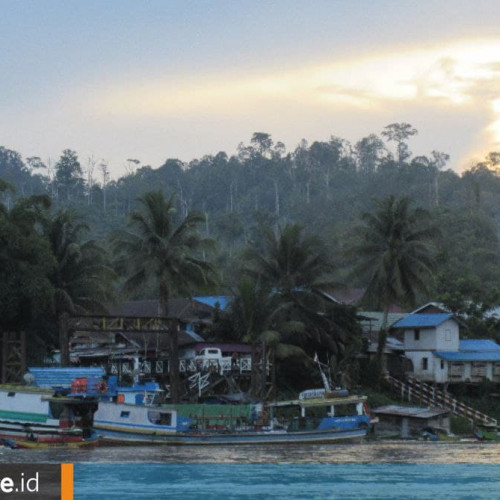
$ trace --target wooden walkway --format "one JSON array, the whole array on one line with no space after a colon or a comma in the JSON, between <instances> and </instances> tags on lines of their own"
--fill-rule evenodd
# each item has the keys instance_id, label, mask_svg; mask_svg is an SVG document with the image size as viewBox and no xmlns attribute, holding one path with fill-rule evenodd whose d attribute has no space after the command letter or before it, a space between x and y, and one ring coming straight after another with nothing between
<instances>
[{"instance_id":1,"label":"wooden walkway","mask_svg":"<svg viewBox=\"0 0 500 500\"><path fill-rule=\"evenodd\" d=\"M464 417L478 425L493 428L497 428L497 420L464 404L451 396L448 392L442 391L432 386L413 378L409 378L403 382L385 373L384 379L394 392L398 393L402 400L417 403L421 406L436 407L448 409L455 415Z\"/></svg>"}]
</instances>

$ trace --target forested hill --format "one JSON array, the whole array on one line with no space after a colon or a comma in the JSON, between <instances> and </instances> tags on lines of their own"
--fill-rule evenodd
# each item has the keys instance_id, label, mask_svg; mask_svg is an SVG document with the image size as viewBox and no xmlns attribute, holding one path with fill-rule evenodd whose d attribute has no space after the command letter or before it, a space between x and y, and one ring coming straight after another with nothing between
<instances>
[{"instance_id":1,"label":"forested hill","mask_svg":"<svg viewBox=\"0 0 500 500\"><path fill-rule=\"evenodd\" d=\"M218 241L218 264L226 270L241 247L249 243L258 244L258 234L262 227L295 222L320 235L330 247L340 270L344 264L342 248L360 214L371 209L375 197L381 199L391 195L410 197L415 204L427 209L439 223L443 235L438 243L440 259L438 282L435 293L451 302L467 295L483 302L497 303L497 285L500 281L500 256L498 238L500 223L500 181L496 171L500 154L490 153L484 161L460 175L450 168L448 155L434 150L425 156L413 156L410 150L411 137L417 132L408 123L387 125L380 136L372 134L353 144L338 137L322 142L302 142L292 151L266 133L255 133L248 144L240 144L236 155L230 156L223 152L193 160L187 164L171 158L158 168L143 165L136 159L127 160L128 174L116 181L110 181L108 166L100 160L79 158L77 152L65 150L59 159L51 165L36 157L23 159L19 153L0 147L0 178L14 186L15 191L4 191L2 201L8 208L17 197L46 193L52 198L54 208L72 208L84 217L92 229L92 236L105 239L110 231L124 225L137 197L147 191L162 189L167 195L175 194L179 213L183 215L195 209L206 215L204 232Z\"/></svg>"}]
</instances>

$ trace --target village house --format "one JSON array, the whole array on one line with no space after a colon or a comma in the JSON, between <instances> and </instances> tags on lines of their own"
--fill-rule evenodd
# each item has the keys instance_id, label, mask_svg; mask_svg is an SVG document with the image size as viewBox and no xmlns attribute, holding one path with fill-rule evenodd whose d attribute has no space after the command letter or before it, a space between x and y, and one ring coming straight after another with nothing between
<instances>
[{"instance_id":1,"label":"village house","mask_svg":"<svg viewBox=\"0 0 500 500\"><path fill-rule=\"evenodd\" d=\"M411 360L412 367L408 375L425 382L441 384L456 383L478 383L485 379L500 383L500 346L491 340L460 340L459 329L459 322L453 313L413 313L406 316L393 325L394 331L403 331L403 347L405 356Z\"/></svg>"}]
</instances>

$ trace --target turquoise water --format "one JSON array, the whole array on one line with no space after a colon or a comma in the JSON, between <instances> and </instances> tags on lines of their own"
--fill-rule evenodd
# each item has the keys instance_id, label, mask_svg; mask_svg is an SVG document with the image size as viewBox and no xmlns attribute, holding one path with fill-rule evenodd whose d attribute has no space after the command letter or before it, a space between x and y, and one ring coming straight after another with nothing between
<instances>
[{"instance_id":1,"label":"turquoise water","mask_svg":"<svg viewBox=\"0 0 500 500\"><path fill-rule=\"evenodd\" d=\"M465 464L459 465L437 464L282 464L80 464L75 466L75 500L108 499L117 498L123 500L142 498L155 499L215 500L232 499L394 499L495 499L500 497L500 467L493 465Z\"/></svg>"},{"instance_id":2,"label":"turquoise water","mask_svg":"<svg viewBox=\"0 0 500 500\"><path fill-rule=\"evenodd\" d=\"M71 462L75 464L75 500L181 499L185 500L266 499L384 499L427 500L500 499L500 443L471 441L457 442L432 442L395 440L323 445L249 446L224 447L164 446L101 447L76 449L14 450L0 447L0 463L52 463Z\"/></svg>"}]
</instances>

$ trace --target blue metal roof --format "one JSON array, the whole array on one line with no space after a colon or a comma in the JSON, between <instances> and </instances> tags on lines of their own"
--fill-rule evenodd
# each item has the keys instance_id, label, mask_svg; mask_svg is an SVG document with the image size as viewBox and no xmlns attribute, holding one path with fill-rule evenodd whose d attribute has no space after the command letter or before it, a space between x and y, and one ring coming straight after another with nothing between
<instances>
[{"instance_id":1,"label":"blue metal roof","mask_svg":"<svg viewBox=\"0 0 500 500\"><path fill-rule=\"evenodd\" d=\"M438 326L447 320L453 317L453 314L449 313L438 313L434 314L410 314L406 316L393 325L393 328L417 328L436 327Z\"/></svg>"},{"instance_id":2,"label":"blue metal roof","mask_svg":"<svg viewBox=\"0 0 500 500\"><path fill-rule=\"evenodd\" d=\"M500 345L492 340L486 339L470 339L466 340L461 340L459 343L459 352L481 352L496 351L500 351Z\"/></svg>"},{"instance_id":3,"label":"blue metal roof","mask_svg":"<svg viewBox=\"0 0 500 500\"><path fill-rule=\"evenodd\" d=\"M51 367L31 367L27 370L35 377L35 385L39 387L51 388L55 387L70 388L73 380L77 378L100 377L105 376L105 370L100 367L59 367L55 368Z\"/></svg>"},{"instance_id":4,"label":"blue metal roof","mask_svg":"<svg viewBox=\"0 0 500 500\"><path fill-rule=\"evenodd\" d=\"M194 297L194 300L214 308L218 302L220 310L225 310L231 301L231 297L225 296L202 296L198 297Z\"/></svg>"},{"instance_id":5,"label":"blue metal roof","mask_svg":"<svg viewBox=\"0 0 500 500\"><path fill-rule=\"evenodd\" d=\"M489 361L494 362L500 362L500 351L480 352L453 352L437 351L433 353L438 357L447 361L456 362L477 362L481 361L485 362Z\"/></svg>"}]
</instances>

